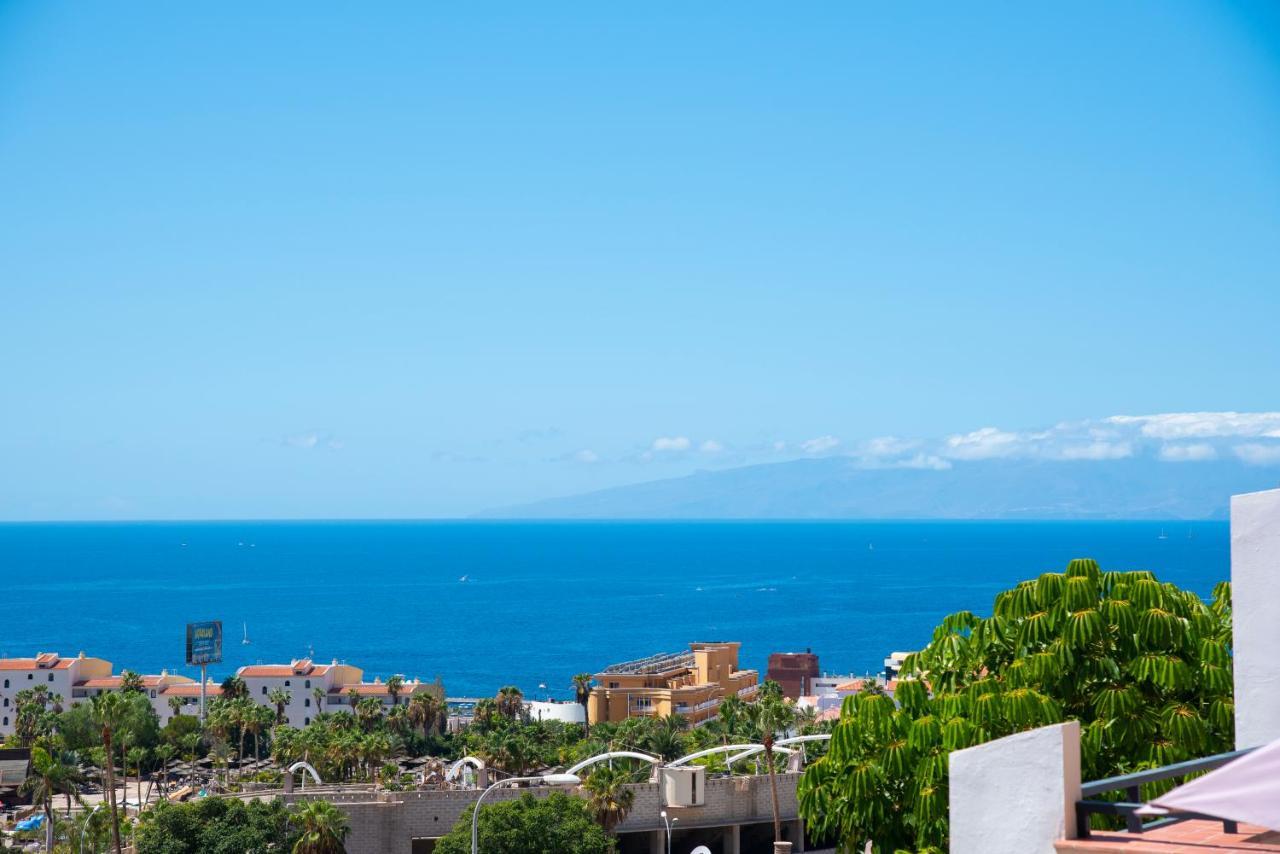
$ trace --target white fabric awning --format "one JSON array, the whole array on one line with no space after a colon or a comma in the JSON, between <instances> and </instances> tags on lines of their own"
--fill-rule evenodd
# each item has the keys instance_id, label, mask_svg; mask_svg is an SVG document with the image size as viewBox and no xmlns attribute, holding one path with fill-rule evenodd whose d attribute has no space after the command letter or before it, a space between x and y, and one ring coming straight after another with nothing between
<instances>
[{"instance_id":1,"label":"white fabric awning","mask_svg":"<svg viewBox=\"0 0 1280 854\"><path fill-rule=\"evenodd\" d=\"M1157 815L1167 812L1192 812L1255 825L1280 831L1280 740L1277 740L1166 793L1139 810L1140 814Z\"/></svg>"}]
</instances>

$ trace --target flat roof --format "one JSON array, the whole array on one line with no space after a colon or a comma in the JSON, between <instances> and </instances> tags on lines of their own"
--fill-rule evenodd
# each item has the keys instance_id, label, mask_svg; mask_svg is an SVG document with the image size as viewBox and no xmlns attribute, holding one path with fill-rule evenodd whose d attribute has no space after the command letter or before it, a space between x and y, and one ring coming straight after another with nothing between
<instances>
[{"instance_id":1,"label":"flat roof","mask_svg":"<svg viewBox=\"0 0 1280 854\"><path fill-rule=\"evenodd\" d=\"M675 653L661 653L643 658L610 665L603 670L601 674L628 675L645 675L661 673L684 668L692 668L695 663L694 653L688 651Z\"/></svg>"}]
</instances>

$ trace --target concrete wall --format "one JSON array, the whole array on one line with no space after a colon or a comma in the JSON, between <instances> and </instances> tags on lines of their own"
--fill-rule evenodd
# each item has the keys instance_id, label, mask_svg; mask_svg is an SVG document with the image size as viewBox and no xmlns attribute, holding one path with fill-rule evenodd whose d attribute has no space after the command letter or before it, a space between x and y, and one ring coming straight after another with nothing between
<instances>
[{"instance_id":1,"label":"concrete wall","mask_svg":"<svg viewBox=\"0 0 1280 854\"><path fill-rule=\"evenodd\" d=\"M1080 798L1080 727L1076 720L1013 735L951 754L949 758L950 778L950 853L955 854L1055 854L1054 841L1074 837L1074 802Z\"/></svg>"},{"instance_id":2,"label":"concrete wall","mask_svg":"<svg viewBox=\"0 0 1280 854\"><path fill-rule=\"evenodd\" d=\"M1231 502L1231 577L1233 589L1234 672L1236 708L1236 744L1238 748L1253 747L1280 738L1280 621L1277 617L1277 607L1280 603L1280 489L1234 496Z\"/></svg>"},{"instance_id":3,"label":"concrete wall","mask_svg":"<svg viewBox=\"0 0 1280 854\"><path fill-rule=\"evenodd\" d=\"M350 854L410 854L412 839L439 837L448 832L478 797L477 790L431 790L374 794L368 791L341 792L328 787L308 793L299 791L283 796L287 804L316 797L334 802L347 816L352 830L345 847ZM707 782L705 806L670 809L682 828L709 827L772 821L772 811L768 777L711 778ZM652 832L662 829L660 786L648 783L631 785L636 797L627 819L616 828L619 833ZM779 774L777 778L781 819L797 819L796 785L800 774ZM549 786L529 789L496 789L486 797L485 805L519 797L526 791L541 797L555 790Z\"/></svg>"}]
</instances>

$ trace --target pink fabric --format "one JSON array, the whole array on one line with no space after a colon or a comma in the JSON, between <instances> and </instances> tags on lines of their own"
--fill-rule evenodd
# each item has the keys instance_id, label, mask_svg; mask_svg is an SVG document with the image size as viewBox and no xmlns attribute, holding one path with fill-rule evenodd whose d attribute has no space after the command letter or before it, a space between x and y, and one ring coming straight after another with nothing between
<instances>
[{"instance_id":1,"label":"pink fabric","mask_svg":"<svg viewBox=\"0 0 1280 854\"><path fill-rule=\"evenodd\" d=\"M1280 830L1280 740L1277 740L1181 786L1152 801L1143 811L1149 814L1158 813L1158 807L1173 812L1194 812Z\"/></svg>"}]
</instances>

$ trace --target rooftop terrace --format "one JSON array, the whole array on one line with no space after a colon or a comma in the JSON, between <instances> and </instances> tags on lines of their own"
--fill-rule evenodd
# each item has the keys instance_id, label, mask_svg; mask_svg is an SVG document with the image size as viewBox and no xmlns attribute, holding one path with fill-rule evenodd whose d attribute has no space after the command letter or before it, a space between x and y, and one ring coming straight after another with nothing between
<instances>
[{"instance_id":1,"label":"rooftop terrace","mask_svg":"<svg viewBox=\"0 0 1280 854\"><path fill-rule=\"evenodd\" d=\"M1117 831L1093 831L1089 839L1058 841L1055 846L1058 854L1225 854L1229 852L1247 852L1275 854L1280 851L1280 834L1256 826L1240 824L1236 834L1225 833L1221 821L1191 820L1148 830L1140 834Z\"/></svg>"}]
</instances>

